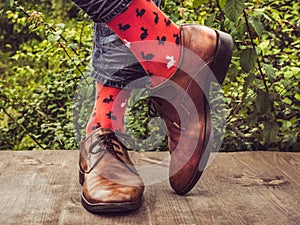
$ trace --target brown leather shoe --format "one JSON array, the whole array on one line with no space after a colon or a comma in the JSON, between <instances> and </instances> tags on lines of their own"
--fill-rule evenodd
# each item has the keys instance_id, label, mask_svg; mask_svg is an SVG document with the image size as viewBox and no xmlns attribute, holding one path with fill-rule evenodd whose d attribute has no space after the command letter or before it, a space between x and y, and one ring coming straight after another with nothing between
<instances>
[{"instance_id":1,"label":"brown leather shoe","mask_svg":"<svg viewBox=\"0 0 300 225\"><path fill-rule=\"evenodd\" d=\"M108 129L98 129L82 141L80 148L80 159L79 163L80 169L80 182L83 186L82 199L82 204L87 210L95 213L112 212L120 212L136 210L142 204L142 196L144 189L144 184L133 165L129 157L126 146L119 140L120 136Z\"/></svg>"},{"instance_id":2,"label":"brown leather shoe","mask_svg":"<svg viewBox=\"0 0 300 225\"><path fill-rule=\"evenodd\" d=\"M181 61L177 70L171 78L150 90L150 102L154 103L161 116L165 121L167 128L169 146L169 150L171 154L170 169L170 184L177 194L184 194L190 191L198 181L206 165L209 155L208 141L210 137L211 127L210 111L207 99L211 82L215 82L222 83L229 66L232 54L232 46L233 42L231 36L225 33L202 26L198 25L186 25L181 27L181 44L182 48Z\"/></svg>"}]
</instances>

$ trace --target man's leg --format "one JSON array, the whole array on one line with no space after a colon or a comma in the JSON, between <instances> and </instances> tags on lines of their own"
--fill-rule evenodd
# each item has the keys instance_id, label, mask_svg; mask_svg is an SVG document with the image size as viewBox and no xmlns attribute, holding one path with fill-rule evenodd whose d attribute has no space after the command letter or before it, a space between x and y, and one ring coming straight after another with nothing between
<instances>
[{"instance_id":1,"label":"man's leg","mask_svg":"<svg viewBox=\"0 0 300 225\"><path fill-rule=\"evenodd\" d=\"M129 157L124 141L128 137L124 134L124 127L123 120L130 92L130 88L135 88L144 87L145 83L143 78L141 82L136 82L137 79L145 77L146 73L127 47L123 46L122 43L110 29L103 24L96 23L94 33L94 43L92 59L92 70L91 75L96 81L96 96L94 109L86 129L87 136L82 142L80 148L80 182L83 186L82 201L83 206L89 211L98 213L105 212L115 212L136 210L141 204L144 187L143 182L136 171ZM159 4L160 0L155 0L156 4Z\"/></svg>"},{"instance_id":2,"label":"man's leg","mask_svg":"<svg viewBox=\"0 0 300 225\"><path fill-rule=\"evenodd\" d=\"M127 105L128 100L130 96L130 90L122 90L118 88L106 86L99 82L96 82L96 100L93 112L88 123L86 133L90 134L94 131L100 128L108 128L112 130L117 131L124 133L124 117Z\"/></svg>"}]
</instances>

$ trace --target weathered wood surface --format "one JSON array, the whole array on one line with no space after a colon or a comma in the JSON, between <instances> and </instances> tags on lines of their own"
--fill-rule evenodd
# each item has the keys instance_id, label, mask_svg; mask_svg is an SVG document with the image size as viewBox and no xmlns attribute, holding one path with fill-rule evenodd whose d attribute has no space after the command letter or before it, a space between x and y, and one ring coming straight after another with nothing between
<instances>
[{"instance_id":1,"label":"weathered wood surface","mask_svg":"<svg viewBox=\"0 0 300 225\"><path fill-rule=\"evenodd\" d=\"M81 206L80 199L81 187L78 182L78 169L77 165L78 151L39 151L23 152L1 151L0 156L0 224L28 224L32 225L39 224L101 224L108 225L112 224L129 225L138 224L161 225L206 224L204 225L219 224L229 225L236 224L275 224L300 225L300 153L292 153L253 152L237 153L226 153L218 154L205 172L197 186L187 196L178 196L173 193L167 180L146 187L143 206L137 211L130 213L103 215L95 215L88 212ZM131 153L133 160L139 165L153 163L166 157L168 153Z\"/></svg>"}]
</instances>

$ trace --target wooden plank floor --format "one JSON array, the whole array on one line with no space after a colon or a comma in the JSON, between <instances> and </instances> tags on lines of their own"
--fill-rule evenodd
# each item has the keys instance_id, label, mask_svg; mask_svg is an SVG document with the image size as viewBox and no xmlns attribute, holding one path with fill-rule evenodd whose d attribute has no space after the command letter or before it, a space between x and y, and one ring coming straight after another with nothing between
<instances>
[{"instance_id":1,"label":"wooden plank floor","mask_svg":"<svg viewBox=\"0 0 300 225\"><path fill-rule=\"evenodd\" d=\"M205 172L197 186L186 196L175 195L172 191L167 180L147 186L144 195L144 202L140 210L130 213L103 215L95 215L88 212L81 206L80 198L81 188L78 182L78 170L77 165L78 151L0 151L0 224L68 224L72 225L76 224L131 225L137 224L162 225L193 225L203 224L207 225L216 224L230 225L235 224L277 224L300 225L300 153L292 153L253 152L237 153L221 153L217 155ZM145 165L154 163L167 157L167 153L131 153L132 160L138 165ZM168 169L165 165L161 167Z\"/></svg>"}]
</instances>

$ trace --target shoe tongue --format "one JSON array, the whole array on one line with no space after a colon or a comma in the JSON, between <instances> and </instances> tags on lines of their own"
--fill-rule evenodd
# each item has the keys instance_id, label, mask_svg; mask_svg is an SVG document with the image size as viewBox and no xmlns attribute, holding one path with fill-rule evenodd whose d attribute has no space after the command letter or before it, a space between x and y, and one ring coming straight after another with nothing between
<instances>
[{"instance_id":1,"label":"shoe tongue","mask_svg":"<svg viewBox=\"0 0 300 225\"><path fill-rule=\"evenodd\" d=\"M96 133L94 134L101 135L107 134L114 133L111 129L107 128L100 128L94 132Z\"/></svg>"}]
</instances>

